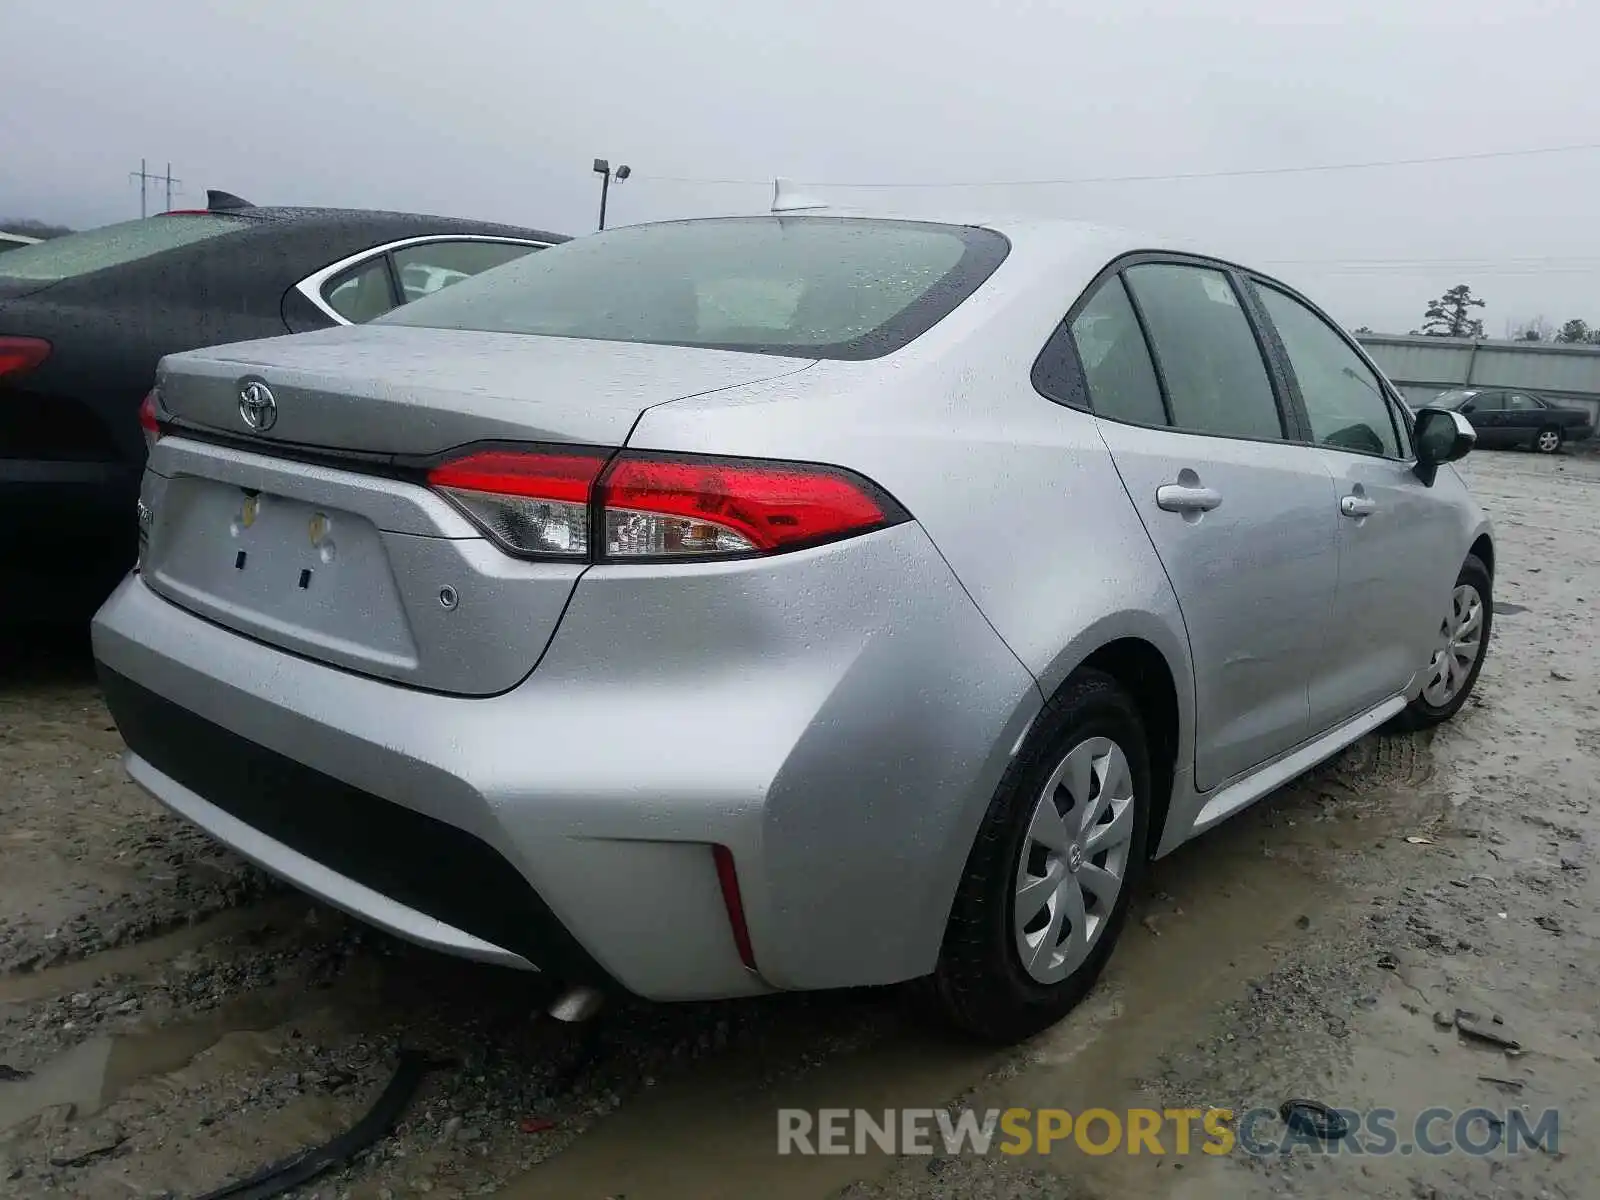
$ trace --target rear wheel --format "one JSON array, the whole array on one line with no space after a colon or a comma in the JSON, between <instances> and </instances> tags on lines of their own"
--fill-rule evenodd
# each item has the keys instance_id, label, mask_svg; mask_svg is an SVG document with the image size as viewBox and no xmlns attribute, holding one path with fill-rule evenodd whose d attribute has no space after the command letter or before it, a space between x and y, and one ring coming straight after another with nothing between
<instances>
[{"instance_id":1,"label":"rear wheel","mask_svg":"<svg viewBox=\"0 0 1600 1200\"><path fill-rule=\"evenodd\" d=\"M1002 782L981 827L956 896L939 961L929 989L939 1014L962 1030L987 1041L1012 1044L1061 1020L1092 987L1114 947L1147 858L1151 785L1146 736L1137 708L1109 675L1085 669L1047 707Z\"/></svg>"},{"instance_id":2,"label":"rear wheel","mask_svg":"<svg viewBox=\"0 0 1600 1200\"><path fill-rule=\"evenodd\" d=\"M1433 726L1453 717L1467 701L1479 674L1489 645L1493 613L1492 580L1483 561L1470 554L1461 568L1446 611L1440 623L1437 642L1425 674L1422 690L1401 715L1400 724L1407 728L1418 729Z\"/></svg>"},{"instance_id":3,"label":"rear wheel","mask_svg":"<svg viewBox=\"0 0 1600 1200\"><path fill-rule=\"evenodd\" d=\"M1542 429L1535 435L1534 447L1538 452L1548 454L1554 453L1561 448L1563 441L1563 432L1559 427L1550 426Z\"/></svg>"}]
</instances>

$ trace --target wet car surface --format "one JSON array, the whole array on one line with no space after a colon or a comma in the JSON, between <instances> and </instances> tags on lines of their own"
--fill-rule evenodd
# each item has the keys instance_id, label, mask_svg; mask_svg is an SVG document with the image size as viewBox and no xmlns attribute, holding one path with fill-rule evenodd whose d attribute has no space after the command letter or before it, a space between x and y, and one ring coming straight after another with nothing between
<instances>
[{"instance_id":1,"label":"wet car surface","mask_svg":"<svg viewBox=\"0 0 1600 1200\"><path fill-rule=\"evenodd\" d=\"M277 886L142 796L118 769L119 741L98 698L84 647L67 640L9 660L0 684L0 878L0 1192L89 1198L199 1194L348 1128L375 1100L405 1047L449 1061L427 1075L394 1132L359 1160L295 1192L302 1197L456 1195L685 1197L1263 1196L1485 1196L1586 1195L1595 1153L1574 1132L1557 1156L1402 1158L1092 1157L1065 1143L1048 1156L776 1157L776 1108L938 1106L964 1096L976 1107L1274 1106L1297 1094L1351 1106L1554 1106L1580 1119L1600 1049L1593 1010L1600 898L1591 864L1600 825L1590 782L1600 746L1600 644L1582 614L1600 588L1600 539L1585 515L1600 496L1600 460L1473 455L1462 470L1501 531L1496 644L1475 696L1456 722L1429 735L1375 735L1152 868L1123 945L1100 985L1070 1018L1014 1053L981 1052L924 1026L898 989L669 1006L627 1003L576 1029L541 1016L546 987L538 978L448 959L393 940ZM1527 1048L1515 1059L1436 1025L1432 1014L1457 1007L1501 1015Z\"/></svg>"}]
</instances>

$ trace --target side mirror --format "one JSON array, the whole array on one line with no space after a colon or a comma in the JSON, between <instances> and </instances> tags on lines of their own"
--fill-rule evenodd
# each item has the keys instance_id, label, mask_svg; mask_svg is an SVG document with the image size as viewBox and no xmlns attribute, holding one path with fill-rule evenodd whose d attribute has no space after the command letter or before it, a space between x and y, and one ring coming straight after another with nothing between
<instances>
[{"instance_id":1,"label":"side mirror","mask_svg":"<svg viewBox=\"0 0 1600 1200\"><path fill-rule=\"evenodd\" d=\"M1477 434L1468 420L1458 412L1439 408L1423 408L1417 413L1412 435L1416 456L1415 474L1426 485L1431 487L1440 465L1459 460L1472 450L1477 440Z\"/></svg>"}]
</instances>

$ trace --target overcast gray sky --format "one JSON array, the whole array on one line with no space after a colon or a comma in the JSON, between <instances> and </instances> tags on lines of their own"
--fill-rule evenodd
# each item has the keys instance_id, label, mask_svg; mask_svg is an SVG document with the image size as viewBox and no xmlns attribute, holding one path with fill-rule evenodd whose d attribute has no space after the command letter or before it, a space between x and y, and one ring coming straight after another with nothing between
<instances>
[{"instance_id":1,"label":"overcast gray sky","mask_svg":"<svg viewBox=\"0 0 1600 1200\"><path fill-rule=\"evenodd\" d=\"M613 222L765 208L771 185L682 183L667 178L925 183L1186 173L1420 157L1600 142L1600 9L1571 0L926 0L612 0L592 5L475 0L273 0L252 4L194 0L4 0L6 34L0 40L0 214L91 225L138 215L138 189L126 179L142 155L184 180L183 200L197 204L211 185L263 202L366 206L478 216L579 233L594 228L596 155L632 165L635 177L613 192ZM1487 332L1499 337L1508 319L1581 316L1600 325L1600 150L1487 161L1260 177L1042 187L819 191L840 202L961 206L1083 216L1204 239L1305 289L1347 323L1403 331L1418 324L1426 300L1464 280L1488 301Z\"/></svg>"}]
</instances>

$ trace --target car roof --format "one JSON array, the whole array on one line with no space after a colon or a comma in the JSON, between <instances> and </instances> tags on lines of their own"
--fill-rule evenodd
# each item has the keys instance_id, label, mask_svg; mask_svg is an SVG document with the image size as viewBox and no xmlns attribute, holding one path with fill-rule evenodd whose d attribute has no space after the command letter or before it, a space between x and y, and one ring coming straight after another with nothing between
<instances>
[{"instance_id":1,"label":"car roof","mask_svg":"<svg viewBox=\"0 0 1600 1200\"><path fill-rule=\"evenodd\" d=\"M554 243L570 240L570 235L540 229L472 219L386 210L299 206L274 206L248 205L237 207L221 207L205 210L215 215L243 219L261 223L340 224L351 222L446 227L450 233L466 229L486 235L523 238Z\"/></svg>"}]
</instances>

